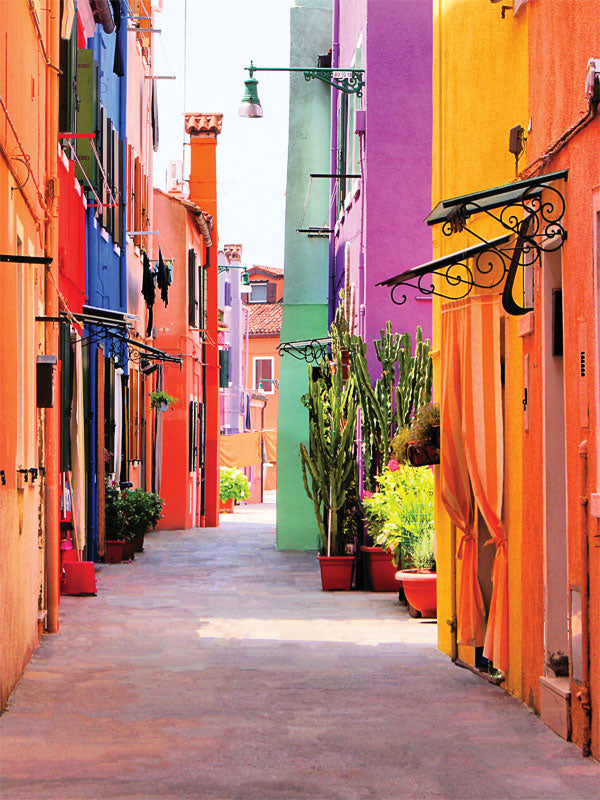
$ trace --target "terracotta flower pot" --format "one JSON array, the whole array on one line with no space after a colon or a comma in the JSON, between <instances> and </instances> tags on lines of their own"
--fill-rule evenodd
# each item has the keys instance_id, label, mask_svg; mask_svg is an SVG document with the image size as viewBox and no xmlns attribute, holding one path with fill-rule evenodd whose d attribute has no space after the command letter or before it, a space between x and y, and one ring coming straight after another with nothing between
<instances>
[{"instance_id":1,"label":"terracotta flower pot","mask_svg":"<svg viewBox=\"0 0 600 800\"><path fill-rule=\"evenodd\" d=\"M135 539L129 539L124 542L123 548L122 559L127 561L134 560L135 556L135 552L136 544Z\"/></svg>"},{"instance_id":2,"label":"terracotta flower pot","mask_svg":"<svg viewBox=\"0 0 600 800\"><path fill-rule=\"evenodd\" d=\"M367 564L368 572L372 590L376 592L398 591L399 587L399 582L396 576L397 567L392 564L393 554L378 547L361 546L360 549L364 556Z\"/></svg>"},{"instance_id":3,"label":"terracotta flower pot","mask_svg":"<svg viewBox=\"0 0 600 800\"><path fill-rule=\"evenodd\" d=\"M431 465L440 463L440 457L439 448L432 444L425 444L412 442L407 445L407 454L409 461L412 466L420 466Z\"/></svg>"},{"instance_id":4,"label":"terracotta flower pot","mask_svg":"<svg viewBox=\"0 0 600 800\"><path fill-rule=\"evenodd\" d=\"M234 509L234 498L230 498L225 501L220 501L220 513L233 513Z\"/></svg>"},{"instance_id":5,"label":"terracotta flower pot","mask_svg":"<svg viewBox=\"0 0 600 800\"><path fill-rule=\"evenodd\" d=\"M351 590L354 561L354 556L324 556L318 555L321 573L322 591L344 590L347 591Z\"/></svg>"},{"instance_id":6,"label":"terracotta flower pot","mask_svg":"<svg viewBox=\"0 0 600 800\"><path fill-rule=\"evenodd\" d=\"M123 547L125 543L124 540L106 540L105 544L104 563L121 563L123 556Z\"/></svg>"},{"instance_id":7,"label":"terracotta flower pot","mask_svg":"<svg viewBox=\"0 0 600 800\"><path fill-rule=\"evenodd\" d=\"M415 608L420 611L423 618L436 618L437 614L437 573L429 571L421 571L416 570L401 570L396 573L396 578L401 581L407 601Z\"/></svg>"}]
</instances>

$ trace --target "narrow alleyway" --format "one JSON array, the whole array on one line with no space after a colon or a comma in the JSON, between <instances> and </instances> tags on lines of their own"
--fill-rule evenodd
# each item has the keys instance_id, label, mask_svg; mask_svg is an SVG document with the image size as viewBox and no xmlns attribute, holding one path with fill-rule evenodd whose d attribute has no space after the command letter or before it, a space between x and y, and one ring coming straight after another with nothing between
<instances>
[{"instance_id":1,"label":"narrow alleyway","mask_svg":"<svg viewBox=\"0 0 600 800\"><path fill-rule=\"evenodd\" d=\"M60 635L45 637L0 723L2 742L2 800L132 798L142 800L186 798L254 800L356 798L403 800L407 798L484 798L491 800L542 798L598 798L599 766L551 733L535 716L501 690L456 667L435 649L435 623L410 620L393 595L321 592L314 554L277 552L274 545L274 505L239 510L216 530L149 534L146 550L133 564L103 567L99 572L97 598L62 598Z\"/></svg>"}]
</instances>

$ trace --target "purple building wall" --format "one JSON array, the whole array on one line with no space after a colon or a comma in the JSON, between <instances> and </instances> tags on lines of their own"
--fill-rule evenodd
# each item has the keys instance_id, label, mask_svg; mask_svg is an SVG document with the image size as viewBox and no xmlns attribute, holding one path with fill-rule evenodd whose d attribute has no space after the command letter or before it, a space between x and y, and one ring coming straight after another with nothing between
<instances>
[{"instance_id":1,"label":"purple building wall","mask_svg":"<svg viewBox=\"0 0 600 800\"><path fill-rule=\"evenodd\" d=\"M366 69L366 86L361 102L366 114L366 134L354 134L353 114L349 115L351 131L347 141L363 139L362 181L349 182L345 207L338 217L335 241L336 265L336 297L343 286L346 266L355 289L355 305L357 329L369 343L369 361L375 378L376 357L371 342L378 337L388 318L392 323L394 332L414 334L417 325L421 325L426 338L432 336L432 300L408 288L406 304L398 306L391 301L389 288L375 286L378 282L409 268L431 260L432 254L431 233L422 223L431 208L432 119L432 63L433 37L432 4L421 0L340 0L340 69L356 65L357 47L360 43L361 66ZM354 172L350 158L347 172Z\"/></svg>"}]
</instances>

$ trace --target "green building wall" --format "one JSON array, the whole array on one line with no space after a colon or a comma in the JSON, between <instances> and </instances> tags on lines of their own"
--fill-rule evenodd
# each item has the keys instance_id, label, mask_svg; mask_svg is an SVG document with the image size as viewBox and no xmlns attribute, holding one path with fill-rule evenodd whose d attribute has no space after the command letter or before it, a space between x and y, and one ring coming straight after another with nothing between
<instances>
[{"instance_id":1,"label":"green building wall","mask_svg":"<svg viewBox=\"0 0 600 800\"><path fill-rule=\"evenodd\" d=\"M330 88L316 79L307 83L301 73L290 73L290 96L285 245L285 281L281 342L299 341L326 336L328 324L328 237L312 237L296 233L296 228L328 225L329 180L313 179L308 203L305 207L310 174L330 172ZM308 443L308 416L300 398L307 390L308 365L288 354L281 358L278 416L277 548L281 550L310 550L318 548L318 531L313 507L304 490L299 452L300 441ZM332 0L297 0L290 12L290 66L316 67L318 54L327 53L331 46Z\"/></svg>"}]
</instances>

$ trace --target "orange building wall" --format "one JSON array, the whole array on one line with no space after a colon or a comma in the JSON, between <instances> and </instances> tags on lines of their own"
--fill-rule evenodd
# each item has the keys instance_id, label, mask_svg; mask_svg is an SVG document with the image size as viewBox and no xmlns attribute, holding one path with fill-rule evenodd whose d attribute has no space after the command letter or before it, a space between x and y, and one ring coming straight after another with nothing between
<instances>
[{"instance_id":1,"label":"orange building wall","mask_svg":"<svg viewBox=\"0 0 600 800\"><path fill-rule=\"evenodd\" d=\"M598 302L598 263L592 263L595 244L594 193L600 185L600 115L596 115L542 170L546 172L569 168L568 182L561 185L566 200L565 227L568 232L562 259L563 289L566 440L568 547L568 582L571 587L584 588L588 578L582 567L582 543L587 535L589 545L591 694L593 711L592 754L600 757L600 550L595 544L600 533L598 518L582 510L580 498L600 491L598 436L598 322L595 318ZM600 0L553 0L551 14L542 3L529 4L529 63L531 131L527 143L527 162L532 163L588 110L584 91L585 69L589 57L600 55ZM525 436L524 460L523 597L528 599L524 609L523 674L525 699L533 697L537 708L539 703L538 680L544 669L544 589L541 570L530 570L530 564L538 562L543 551L543 515L540 461L542 450L542 415L541 348L539 312L534 321L534 333L524 340L525 353L530 353L531 432ZM577 327L582 322L587 326L587 384L583 397L589 408L589 427L580 427L580 344ZM573 740L581 746L586 734L586 718L577 696L582 686L571 682ZM581 487L583 461L579 453L581 442L587 442L588 481Z\"/></svg>"},{"instance_id":2,"label":"orange building wall","mask_svg":"<svg viewBox=\"0 0 600 800\"><path fill-rule=\"evenodd\" d=\"M273 357L273 378L278 382L280 374L280 357L276 348L280 342L280 336L256 336L249 336L249 357L248 366L249 372L250 390L254 389L254 381L253 358L260 357ZM267 400L266 406L264 412L264 428L270 430L277 430L278 388L275 386L272 393L262 390Z\"/></svg>"},{"instance_id":3,"label":"orange building wall","mask_svg":"<svg viewBox=\"0 0 600 800\"><path fill-rule=\"evenodd\" d=\"M3 331L0 341L0 468L5 472L6 485L0 485L0 708L4 706L38 642L46 610L50 610L46 623L49 630L58 629L58 495L57 491L58 375L54 370L55 408L45 411L36 409L36 356L43 353L57 354L57 326L34 322L36 315L56 310L56 293L46 293L46 269L41 265L3 263L0 290L0 315ZM53 257L53 275L58 276L56 204L50 190L58 194L57 161L58 89L56 73L46 66L34 24L33 12L26 3L0 3L0 253ZM50 59L57 63L59 2L51 0L37 13L43 42ZM46 479L22 481L16 469L46 466ZM46 538L46 525L50 526L52 541ZM30 175L22 160L29 159ZM48 605L49 574L51 597Z\"/></svg>"},{"instance_id":4,"label":"orange building wall","mask_svg":"<svg viewBox=\"0 0 600 800\"><path fill-rule=\"evenodd\" d=\"M165 363L164 378L164 390L178 399L177 404L165 412L151 411L151 424L157 412L163 414L163 460L161 494L166 501L163 518L158 525L159 529L184 529L200 526L200 470L189 471L189 401L202 401L202 348L199 330L188 328L188 250L192 247L197 251L197 265L205 263L206 251L203 239L195 228L185 207L177 200L155 189L154 208L156 226L161 232L161 243L164 257L173 260L173 281L169 289L168 307L164 306L158 292L155 307L156 346L172 355L185 354L181 370L176 364Z\"/></svg>"}]
</instances>

